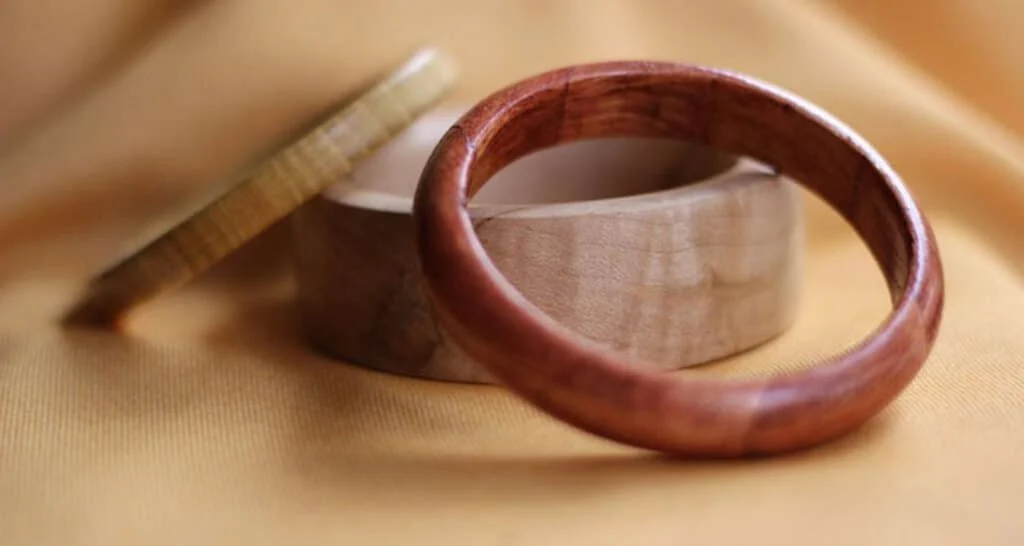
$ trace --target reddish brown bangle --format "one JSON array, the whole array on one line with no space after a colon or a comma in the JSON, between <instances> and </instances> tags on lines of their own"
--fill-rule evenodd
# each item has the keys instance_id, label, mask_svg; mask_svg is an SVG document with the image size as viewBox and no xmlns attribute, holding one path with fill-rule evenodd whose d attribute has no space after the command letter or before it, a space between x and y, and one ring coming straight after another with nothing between
<instances>
[{"instance_id":1,"label":"reddish brown bangle","mask_svg":"<svg viewBox=\"0 0 1024 546\"><path fill-rule=\"evenodd\" d=\"M415 203L417 241L428 293L439 318L458 343L506 385L557 418L601 436L637 446L690 456L732 456L786 452L830 440L853 430L882 410L909 384L929 354L940 323L943 301L943 273L931 229L899 177L865 141L825 112L782 90L732 73L670 63L617 62L565 68L525 80L485 99L453 126L437 146L422 175ZM867 244L887 279L894 309L879 328L857 346L810 369L764 379L719 380L640 372L613 354L567 330L526 301L494 267L475 236L465 204L499 169L530 152L570 141L611 136L641 136L686 139L759 160L792 177L838 210Z\"/></svg>"}]
</instances>

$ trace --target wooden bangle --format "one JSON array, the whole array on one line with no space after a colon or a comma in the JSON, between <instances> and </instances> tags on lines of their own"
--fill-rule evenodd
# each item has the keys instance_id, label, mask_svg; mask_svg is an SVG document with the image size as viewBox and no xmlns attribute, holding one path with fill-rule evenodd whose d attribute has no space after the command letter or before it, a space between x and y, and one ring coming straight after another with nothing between
<instances>
[{"instance_id":1,"label":"wooden bangle","mask_svg":"<svg viewBox=\"0 0 1024 546\"><path fill-rule=\"evenodd\" d=\"M786 452L828 441L854 430L883 409L912 381L931 349L940 324L944 293L941 263L930 227L898 176L868 143L826 112L785 91L741 75L680 64L655 62L611 62L564 68L531 78L498 92L476 105L439 142L421 177L414 206L417 241L427 291L439 319L464 350L488 368L501 382L550 414L591 433L636 446L687 456L725 457ZM529 302L495 269L474 234L466 204L499 168L530 152L575 140L623 135L664 137L693 141L763 162L792 177L840 212L866 243L887 280L894 309L877 330L860 343L813 368L766 378L722 380L645 372L572 333Z\"/></svg>"},{"instance_id":2,"label":"wooden bangle","mask_svg":"<svg viewBox=\"0 0 1024 546\"><path fill-rule=\"evenodd\" d=\"M458 77L454 61L438 49L424 47L377 80L342 100L331 115L256 166L248 176L238 181L185 218L142 245L132 246L132 252L92 279L62 318L63 325L121 329L128 313L134 308L159 295L191 280L318 194L326 186L342 179L357 165L443 99Z\"/></svg>"},{"instance_id":3,"label":"wooden bangle","mask_svg":"<svg viewBox=\"0 0 1024 546\"><path fill-rule=\"evenodd\" d=\"M798 187L748 160L740 161L706 147L665 139L613 139L575 143L533 155L503 169L468 209L475 231L489 257L518 291L570 330L634 358L631 362L662 371L698 365L750 349L783 333L795 318L802 276L803 221ZM457 346L437 323L422 292L412 226L412 198L418 176L435 144L466 109L451 108L427 114L352 172L351 180L333 186L292 215L293 250L303 328L311 342L327 355L365 367L415 377L473 383L494 383L494 378Z\"/></svg>"}]
</instances>

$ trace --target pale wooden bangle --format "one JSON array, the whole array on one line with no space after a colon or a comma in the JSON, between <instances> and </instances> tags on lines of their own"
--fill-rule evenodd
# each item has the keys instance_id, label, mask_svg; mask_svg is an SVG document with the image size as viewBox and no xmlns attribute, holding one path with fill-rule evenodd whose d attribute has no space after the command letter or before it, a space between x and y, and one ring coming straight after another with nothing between
<instances>
[{"instance_id":1,"label":"pale wooden bangle","mask_svg":"<svg viewBox=\"0 0 1024 546\"><path fill-rule=\"evenodd\" d=\"M868 143L832 116L792 94L742 75L680 64L655 62L617 62L571 67L542 74L501 90L474 107L441 140L424 171L414 204L417 242L428 293L436 315L458 344L506 385L543 410L582 429L621 442L682 455L719 457L787 452L831 440L856 429L887 406L913 379L931 351L941 321L944 293L942 266L930 226L898 176ZM799 182L842 214L866 243L885 276L893 306L891 314L863 342L809 369L769 377L722 380L646 371L621 355L589 342L559 324L519 293L495 268L476 236L466 204L500 168L529 153L574 140L624 135L665 137L698 142L765 162ZM838 308L833 320L844 320Z\"/></svg>"},{"instance_id":2,"label":"pale wooden bangle","mask_svg":"<svg viewBox=\"0 0 1024 546\"><path fill-rule=\"evenodd\" d=\"M479 238L498 269L528 298L569 329L630 356L646 370L667 370L696 365L752 348L784 332L795 315L801 278L803 229L798 188L757 165L686 143L648 139L622 139L571 144L526 158L503 170L469 211ZM354 171L351 180L332 187L292 216L300 308L306 333L318 348L337 359L388 372L440 380L493 383L486 369L464 354L439 327L420 288L422 282L413 242L411 195L430 150L463 110L446 109L425 116Z\"/></svg>"},{"instance_id":3,"label":"pale wooden bangle","mask_svg":"<svg viewBox=\"0 0 1024 546\"><path fill-rule=\"evenodd\" d=\"M440 102L457 80L457 69L452 59L436 48L423 48L376 80L343 99L328 117L254 167L250 173L179 222L150 237L92 280L62 318L64 325L120 329L129 312L139 305L196 277L319 193L326 186L343 179L358 164Z\"/></svg>"}]
</instances>

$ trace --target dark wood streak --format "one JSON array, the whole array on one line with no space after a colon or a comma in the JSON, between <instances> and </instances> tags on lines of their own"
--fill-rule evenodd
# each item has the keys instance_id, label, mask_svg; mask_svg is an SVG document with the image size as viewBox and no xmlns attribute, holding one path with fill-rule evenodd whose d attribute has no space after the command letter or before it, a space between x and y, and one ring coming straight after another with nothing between
<instances>
[{"instance_id":1,"label":"dark wood streak","mask_svg":"<svg viewBox=\"0 0 1024 546\"><path fill-rule=\"evenodd\" d=\"M506 385L552 415L585 430L621 442L682 455L720 457L785 452L810 446L847 434L880 412L912 381L931 350L942 316L943 274L932 231L898 176L865 141L825 112L784 91L740 75L673 63L617 62L579 66L545 73L503 89L475 106L439 143L421 177L414 209L419 254L429 294L438 315L456 341ZM884 322L857 346L810 369L769 378L726 381L639 372L559 325L522 297L494 268L475 236L464 204L497 170L528 153L563 142L609 136L661 136L695 141L771 164L813 191L843 215L867 244L888 282L894 308Z\"/></svg>"}]
</instances>

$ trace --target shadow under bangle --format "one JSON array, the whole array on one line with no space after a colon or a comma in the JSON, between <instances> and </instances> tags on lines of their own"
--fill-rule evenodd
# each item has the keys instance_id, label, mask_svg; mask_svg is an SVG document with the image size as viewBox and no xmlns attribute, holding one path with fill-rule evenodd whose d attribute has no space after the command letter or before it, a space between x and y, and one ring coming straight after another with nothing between
<instances>
[{"instance_id":1,"label":"shadow under bangle","mask_svg":"<svg viewBox=\"0 0 1024 546\"><path fill-rule=\"evenodd\" d=\"M944 293L942 268L931 228L898 176L869 144L826 112L782 90L741 75L675 63L627 61L570 67L538 75L491 95L468 112L442 137L422 174L414 205L417 245L428 295L437 315L455 341L505 385L550 414L584 430L622 443L681 455L719 457L779 453L811 446L851 432L882 410L910 383L931 351L941 319ZM466 202L500 169L528 153L571 141L615 136L658 137L692 141L767 163L813 192L840 213L864 240L886 278L894 308L884 322L856 346L809 369L766 378L721 380L640 371L620 356L571 332L527 301L497 270L476 238Z\"/></svg>"}]
</instances>

